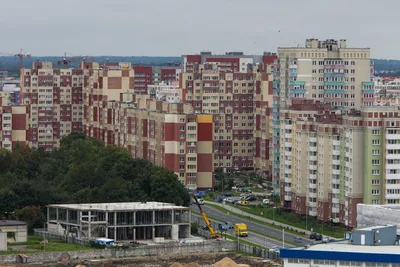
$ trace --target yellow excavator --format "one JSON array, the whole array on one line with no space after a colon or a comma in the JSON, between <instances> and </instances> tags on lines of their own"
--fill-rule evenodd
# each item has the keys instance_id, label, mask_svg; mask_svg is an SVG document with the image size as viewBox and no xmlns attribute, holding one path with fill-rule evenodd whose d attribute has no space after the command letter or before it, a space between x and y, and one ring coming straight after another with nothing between
<instances>
[{"instance_id":1,"label":"yellow excavator","mask_svg":"<svg viewBox=\"0 0 400 267\"><path fill-rule=\"evenodd\" d=\"M202 208L198 201L198 200L194 194L192 195L199 209L204 221L205 222L210 233L212 238L215 239L222 238L222 236L214 231L210 222Z\"/></svg>"}]
</instances>

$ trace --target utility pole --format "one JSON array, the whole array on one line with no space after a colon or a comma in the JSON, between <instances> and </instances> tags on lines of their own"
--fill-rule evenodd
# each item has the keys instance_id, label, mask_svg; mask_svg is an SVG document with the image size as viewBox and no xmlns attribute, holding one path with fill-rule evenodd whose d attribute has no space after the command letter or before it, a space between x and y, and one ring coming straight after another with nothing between
<instances>
[{"instance_id":1,"label":"utility pole","mask_svg":"<svg viewBox=\"0 0 400 267\"><path fill-rule=\"evenodd\" d=\"M285 239L284 241L285 233L285 229L283 229L282 234L282 246L284 249L285 245Z\"/></svg>"}]
</instances>

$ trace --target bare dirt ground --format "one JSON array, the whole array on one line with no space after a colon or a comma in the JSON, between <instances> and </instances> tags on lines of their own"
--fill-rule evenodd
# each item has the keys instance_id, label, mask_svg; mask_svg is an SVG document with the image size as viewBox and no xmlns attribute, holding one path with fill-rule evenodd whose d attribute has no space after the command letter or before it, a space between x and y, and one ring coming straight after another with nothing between
<instances>
[{"instance_id":1,"label":"bare dirt ground","mask_svg":"<svg viewBox=\"0 0 400 267\"><path fill-rule=\"evenodd\" d=\"M253 257L249 257L234 253L199 253L193 254L184 254L180 255L176 254L170 255L150 256L129 258L109 259L80 260L76 260L65 263L46 263L24 264L25 267L35 267L44 266L48 267L52 266L59 267L75 267L80 264L80 267L132 267L161 267L180 266L176 263L185 264L189 267L190 266L212 267L217 262L227 257L231 259L238 264L246 264L252 267L282 267L282 265L276 262L269 260ZM236 266L234 265L220 265L223 266ZM15 265L7 265L10 266L17 266Z\"/></svg>"}]
</instances>

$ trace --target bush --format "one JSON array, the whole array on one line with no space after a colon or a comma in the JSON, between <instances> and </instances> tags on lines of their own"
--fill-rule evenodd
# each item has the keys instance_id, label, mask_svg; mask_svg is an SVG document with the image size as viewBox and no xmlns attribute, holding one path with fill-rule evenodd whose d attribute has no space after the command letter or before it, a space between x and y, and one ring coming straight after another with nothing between
<instances>
[{"instance_id":1,"label":"bush","mask_svg":"<svg viewBox=\"0 0 400 267\"><path fill-rule=\"evenodd\" d=\"M92 240L89 242L90 247L98 249L105 249L106 247L106 245L105 244L97 243Z\"/></svg>"},{"instance_id":2,"label":"bush","mask_svg":"<svg viewBox=\"0 0 400 267\"><path fill-rule=\"evenodd\" d=\"M199 226L197 223L191 223L191 235L195 235L198 234L198 230Z\"/></svg>"}]
</instances>

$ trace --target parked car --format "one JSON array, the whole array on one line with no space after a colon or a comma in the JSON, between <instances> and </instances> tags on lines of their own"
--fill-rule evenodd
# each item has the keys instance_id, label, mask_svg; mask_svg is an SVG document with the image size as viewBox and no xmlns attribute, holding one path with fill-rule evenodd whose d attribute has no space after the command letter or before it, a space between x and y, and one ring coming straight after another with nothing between
<instances>
[{"instance_id":1,"label":"parked car","mask_svg":"<svg viewBox=\"0 0 400 267\"><path fill-rule=\"evenodd\" d=\"M311 233L309 237L309 239L316 239L316 234L315 233Z\"/></svg>"},{"instance_id":2,"label":"parked car","mask_svg":"<svg viewBox=\"0 0 400 267\"><path fill-rule=\"evenodd\" d=\"M316 234L315 240L320 241L324 238L322 236L321 234Z\"/></svg>"},{"instance_id":3,"label":"parked car","mask_svg":"<svg viewBox=\"0 0 400 267\"><path fill-rule=\"evenodd\" d=\"M246 199L244 200L250 201L254 201L258 199L254 196L248 196L244 198Z\"/></svg>"}]
</instances>

